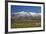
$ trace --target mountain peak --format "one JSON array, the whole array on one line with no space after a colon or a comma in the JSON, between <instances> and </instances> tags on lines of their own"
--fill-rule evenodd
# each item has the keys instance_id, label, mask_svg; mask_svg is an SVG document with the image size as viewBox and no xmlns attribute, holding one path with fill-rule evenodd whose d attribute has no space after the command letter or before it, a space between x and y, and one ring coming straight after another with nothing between
<instances>
[{"instance_id":1,"label":"mountain peak","mask_svg":"<svg viewBox=\"0 0 46 34\"><path fill-rule=\"evenodd\" d=\"M31 16L29 15L36 16L41 15L41 13L30 12L20 11L22 12L11 13L14 15L19 15L23 16L26 15Z\"/></svg>"}]
</instances>

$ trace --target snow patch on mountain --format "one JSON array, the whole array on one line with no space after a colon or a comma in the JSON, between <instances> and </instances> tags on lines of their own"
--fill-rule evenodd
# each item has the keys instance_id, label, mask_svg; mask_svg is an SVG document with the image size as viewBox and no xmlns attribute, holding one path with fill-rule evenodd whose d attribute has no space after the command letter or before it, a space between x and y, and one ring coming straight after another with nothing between
<instances>
[{"instance_id":1,"label":"snow patch on mountain","mask_svg":"<svg viewBox=\"0 0 46 34\"><path fill-rule=\"evenodd\" d=\"M30 12L20 11L22 12L11 13L14 15L25 16L25 15L30 16L30 15L34 16L38 16L42 14L40 13Z\"/></svg>"}]
</instances>

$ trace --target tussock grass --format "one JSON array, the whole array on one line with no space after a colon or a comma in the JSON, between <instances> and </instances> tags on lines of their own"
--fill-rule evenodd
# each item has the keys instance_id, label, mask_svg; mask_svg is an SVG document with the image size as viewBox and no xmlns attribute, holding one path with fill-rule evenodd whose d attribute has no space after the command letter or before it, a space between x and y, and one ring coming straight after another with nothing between
<instances>
[{"instance_id":1,"label":"tussock grass","mask_svg":"<svg viewBox=\"0 0 46 34\"><path fill-rule=\"evenodd\" d=\"M13 23L11 23L11 28L28 28L37 27L41 27L41 21L39 20L32 20L28 21L16 21Z\"/></svg>"}]
</instances>

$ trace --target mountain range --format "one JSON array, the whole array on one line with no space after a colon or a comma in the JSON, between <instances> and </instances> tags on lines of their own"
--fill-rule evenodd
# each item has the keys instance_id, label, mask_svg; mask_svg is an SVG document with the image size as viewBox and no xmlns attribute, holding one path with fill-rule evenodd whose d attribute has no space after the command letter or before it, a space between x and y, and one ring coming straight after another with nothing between
<instances>
[{"instance_id":1,"label":"mountain range","mask_svg":"<svg viewBox=\"0 0 46 34\"><path fill-rule=\"evenodd\" d=\"M26 20L37 19L41 19L41 13L29 12L22 11L20 12L12 13L12 19L19 20Z\"/></svg>"}]
</instances>

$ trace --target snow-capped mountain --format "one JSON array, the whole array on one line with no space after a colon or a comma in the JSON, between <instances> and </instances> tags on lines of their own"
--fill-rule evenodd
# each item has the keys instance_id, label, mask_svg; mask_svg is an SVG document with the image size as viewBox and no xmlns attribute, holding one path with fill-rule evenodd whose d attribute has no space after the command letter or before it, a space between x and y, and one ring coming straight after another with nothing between
<instances>
[{"instance_id":1,"label":"snow-capped mountain","mask_svg":"<svg viewBox=\"0 0 46 34\"><path fill-rule=\"evenodd\" d=\"M40 13L39 13L27 12L22 11L20 12L13 13L11 14L23 16L25 15L30 16L28 15L37 16L42 14Z\"/></svg>"},{"instance_id":2,"label":"snow-capped mountain","mask_svg":"<svg viewBox=\"0 0 46 34\"><path fill-rule=\"evenodd\" d=\"M15 17L17 19L23 19L21 20L26 19L35 19L33 18L37 19L40 19L41 17L41 13L40 13L28 12L22 11L20 12L12 13Z\"/></svg>"}]
</instances>

